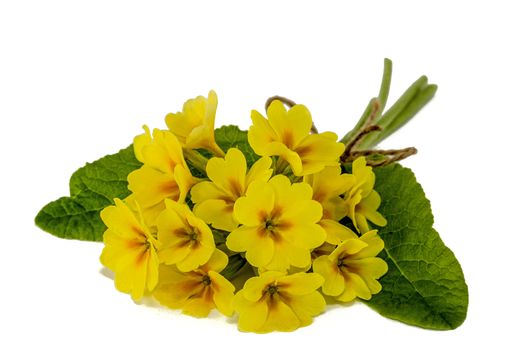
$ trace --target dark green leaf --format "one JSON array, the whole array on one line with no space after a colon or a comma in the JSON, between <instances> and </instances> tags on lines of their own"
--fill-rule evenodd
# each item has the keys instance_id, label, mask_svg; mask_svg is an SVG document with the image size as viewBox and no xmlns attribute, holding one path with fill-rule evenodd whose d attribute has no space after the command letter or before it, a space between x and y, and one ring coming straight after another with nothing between
<instances>
[{"instance_id":1,"label":"dark green leaf","mask_svg":"<svg viewBox=\"0 0 525 350\"><path fill-rule=\"evenodd\" d=\"M115 154L106 156L77 170L70 179L70 197L63 197L48 204L39 212L35 219L36 226L54 235L62 238L92 241L101 241L105 227L99 216L101 210L107 206L113 204L113 199L118 198L122 199L127 197L130 193L127 187L127 177L130 172L140 167L141 163L136 160L132 145Z\"/></svg>"},{"instance_id":2,"label":"dark green leaf","mask_svg":"<svg viewBox=\"0 0 525 350\"><path fill-rule=\"evenodd\" d=\"M445 330L457 328L465 321L468 304L468 290L461 267L451 250L444 245L437 232L432 228L433 220L430 204L411 170L398 164L386 167L375 168L376 178L375 188L381 196L382 202L379 210L388 221L387 226L378 230L385 243L385 249L380 255L388 264L389 272L380 280L383 290L366 303L384 316L424 328Z\"/></svg>"}]
</instances>

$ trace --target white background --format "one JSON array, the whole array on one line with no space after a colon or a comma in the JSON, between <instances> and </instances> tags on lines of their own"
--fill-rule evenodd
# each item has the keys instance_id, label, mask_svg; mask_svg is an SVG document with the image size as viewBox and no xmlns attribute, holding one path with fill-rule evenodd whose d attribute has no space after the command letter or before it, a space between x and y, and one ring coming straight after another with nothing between
<instances>
[{"instance_id":1,"label":"white background","mask_svg":"<svg viewBox=\"0 0 525 350\"><path fill-rule=\"evenodd\" d=\"M145 1L0 1L1 233L0 348L114 349L226 348L230 349L323 348L453 349L486 345L507 349L523 347L524 282L523 181L523 108L525 55L523 51L524 13L517 1L435 1L367 1L355 6L348 1L220 1L175 2ZM165 113L178 111L186 99L216 89L220 99L216 125L235 123L248 128L250 109L262 110L266 98L277 93L308 105L320 130L334 130L341 136L354 125L369 99L378 93L383 57L390 57L395 65L390 98L395 99L414 80L424 73L440 87L434 100L407 127L384 143L383 148L417 146L420 154L402 163L413 169L433 204L436 229L461 262L470 291L468 320L457 330L445 332L423 330L383 318L362 304L328 310L310 326L293 333L259 335L239 333L234 323L218 316L199 320L157 307L135 305L129 297L114 290L112 281L100 273L100 244L61 240L38 229L32 221L41 206L67 193L70 174L83 164L128 145L144 124L162 128Z\"/></svg>"}]
</instances>

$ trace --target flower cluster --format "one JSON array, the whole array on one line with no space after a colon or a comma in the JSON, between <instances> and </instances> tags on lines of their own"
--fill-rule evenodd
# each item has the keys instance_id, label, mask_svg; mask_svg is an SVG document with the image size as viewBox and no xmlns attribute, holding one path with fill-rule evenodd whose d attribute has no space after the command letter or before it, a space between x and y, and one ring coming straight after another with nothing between
<instances>
[{"instance_id":1,"label":"flower cluster","mask_svg":"<svg viewBox=\"0 0 525 350\"><path fill-rule=\"evenodd\" d=\"M249 146L258 157L252 164L239 148L222 149L217 143L215 136L216 95L212 90L207 98L200 96L185 103L181 112L166 115L167 130L144 128L145 133L134 138L134 152L142 166L128 175L130 196L104 209L100 216L107 227L101 263L114 272L116 289L131 295L135 301L149 294L163 305L197 317L207 316L213 308L227 316L238 314L239 330L254 332L290 331L311 323L313 317L324 311L327 298L347 303L357 298L368 300L382 289L378 279L387 272L387 264L376 255L383 249L383 241L369 225L384 226L387 222L379 212L380 196L374 189L375 175L363 157L353 161L351 174L343 171L339 159L345 147L332 132L312 133L312 118L306 106L296 105L288 108L277 99L268 106L265 116L256 111L251 112L252 125L247 134ZM244 268L233 273L228 267L234 256L247 262ZM245 284L237 292L233 280L243 276Z\"/></svg>"}]
</instances>

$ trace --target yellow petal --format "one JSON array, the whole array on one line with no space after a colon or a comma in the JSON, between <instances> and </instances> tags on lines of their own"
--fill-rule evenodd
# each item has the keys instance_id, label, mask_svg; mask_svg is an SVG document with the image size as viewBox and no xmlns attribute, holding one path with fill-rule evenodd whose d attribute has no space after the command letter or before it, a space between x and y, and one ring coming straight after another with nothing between
<instances>
[{"instance_id":1,"label":"yellow petal","mask_svg":"<svg viewBox=\"0 0 525 350\"><path fill-rule=\"evenodd\" d=\"M254 302L249 300L244 297L244 291L240 290L234 297L233 302L233 306L236 311L239 312L239 316L238 327L240 331L254 332L260 329L265 322L267 318L268 314L268 307L267 303L263 300Z\"/></svg>"},{"instance_id":2,"label":"yellow petal","mask_svg":"<svg viewBox=\"0 0 525 350\"><path fill-rule=\"evenodd\" d=\"M379 213L377 211L380 205L381 201L379 194L375 191L371 191L368 196L362 199L358 206L359 212L366 216L368 220L379 226L385 226L387 222L385 218Z\"/></svg>"},{"instance_id":3,"label":"yellow petal","mask_svg":"<svg viewBox=\"0 0 525 350\"><path fill-rule=\"evenodd\" d=\"M274 243L273 239L266 234L263 237L259 234L257 238L253 240L251 245L248 248L246 252L246 258L251 265L255 267L263 267L269 263L272 259L274 255Z\"/></svg>"},{"instance_id":4,"label":"yellow petal","mask_svg":"<svg viewBox=\"0 0 525 350\"><path fill-rule=\"evenodd\" d=\"M241 151L235 148L230 148L226 154L224 159L215 157L209 160L206 167L206 171L208 176L212 182L225 192L235 199L244 195L245 189L245 180L247 168L245 157Z\"/></svg>"},{"instance_id":5,"label":"yellow petal","mask_svg":"<svg viewBox=\"0 0 525 350\"><path fill-rule=\"evenodd\" d=\"M325 230L326 234L326 241L331 244L338 245L344 240L352 238L357 239L357 235L351 230L347 227L333 220L324 219L319 222L319 225Z\"/></svg>"},{"instance_id":6,"label":"yellow petal","mask_svg":"<svg viewBox=\"0 0 525 350\"><path fill-rule=\"evenodd\" d=\"M366 232L370 230L366 217L361 211L357 210L355 215L356 223L356 227L358 231L358 232L363 233L361 232Z\"/></svg>"},{"instance_id":7,"label":"yellow petal","mask_svg":"<svg viewBox=\"0 0 525 350\"><path fill-rule=\"evenodd\" d=\"M336 221L340 221L343 218L348 214L348 208L343 198L339 197L340 196L336 196L327 199L322 202L321 203L323 207L323 218L327 219L331 219Z\"/></svg>"},{"instance_id":8,"label":"yellow petal","mask_svg":"<svg viewBox=\"0 0 525 350\"><path fill-rule=\"evenodd\" d=\"M256 226L263 222L263 221L272 211L274 207L274 192L271 186L262 182L258 181L252 183L248 188L246 197L239 198L235 203L234 208L234 217L240 224L251 226Z\"/></svg>"},{"instance_id":9,"label":"yellow petal","mask_svg":"<svg viewBox=\"0 0 525 350\"><path fill-rule=\"evenodd\" d=\"M158 255L157 253L150 249L150 253L149 258L147 264L147 271L146 286L147 290L151 291L155 288L158 283L159 279L159 260Z\"/></svg>"},{"instance_id":10,"label":"yellow petal","mask_svg":"<svg viewBox=\"0 0 525 350\"><path fill-rule=\"evenodd\" d=\"M192 297L185 302L182 308L182 312L185 314L200 318L202 317L206 317L215 306L213 299L213 292L209 286L204 288L202 294L197 297Z\"/></svg>"},{"instance_id":11,"label":"yellow petal","mask_svg":"<svg viewBox=\"0 0 525 350\"><path fill-rule=\"evenodd\" d=\"M258 237L259 235L257 227L241 226L230 233L227 238L226 242L227 248L235 252L244 252L248 250L252 245L258 241Z\"/></svg>"},{"instance_id":12,"label":"yellow petal","mask_svg":"<svg viewBox=\"0 0 525 350\"><path fill-rule=\"evenodd\" d=\"M202 202L194 207L195 215L202 219L207 223L217 229L230 232L237 228L239 224L234 218L233 213L233 204L220 199L210 199Z\"/></svg>"},{"instance_id":13,"label":"yellow petal","mask_svg":"<svg viewBox=\"0 0 525 350\"><path fill-rule=\"evenodd\" d=\"M319 172L327 166L339 166L339 157L343 152L345 147L342 143L336 142L337 139L337 135L330 133L324 133L320 134L312 134L307 136L294 150L300 157L302 161L303 169L302 173L294 175L298 176L302 176Z\"/></svg>"},{"instance_id":14,"label":"yellow petal","mask_svg":"<svg viewBox=\"0 0 525 350\"><path fill-rule=\"evenodd\" d=\"M292 260L294 263L294 265L301 267L306 267L309 262L310 253L306 249L298 247L284 240L279 242L274 245L274 251L273 258L263 267L267 270L276 271L287 271L290 267Z\"/></svg>"},{"instance_id":15,"label":"yellow petal","mask_svg":"<svg viewBox=\"0 0 525 350\"><path fill-rule=\"evenodd\" d=\"M285 144L279 143L273 143L268 145L268 148L272 150L271 154L280 156L289 164L293 172L297 176L302 176L303 172L303 162L300 156L297 152L290 150L283 145Z\"/></svg>"},{"instance_id":16,"label":"yellow petal","mask_svg":"<svg viewBox=\"0 0 525 350\"><path fill-rule=\"evenodd\" d=\"M381 290L381 286L377 279L384 275L388 269L386 262L379 258L373 257L371 258L367 258L356 260L351 261L348 265L349 269L357 273L364 281L372 294L376 294Z\"/></svg>"},{"instance_id":17,"label":"yellow petal","mask_svg":"<svg viewBox=\"0 0 525 350\"><path fill-rule=\"evenodd\" d=\"M332 197L338 196L349 190L353 182L351 174L341 174L341 166L328 166L318 173L305 176L304 181L311 185L313 192L313 198L321 203L326 200Z\"/></svg>"},{"instance_id":18,"label":"yellow petal","mask_svg":"<svg viewBox=\"0 0 525 350\"><path fill-rule=\"evenodd\" d=\"M129 188L133 193L135 198L142 207L150 207L163 202L165 198L177 200L179 199L179 188L172 174L167 174L145 165L129 174L128 177Z\"/></svg>"},{"instance_id":19,"label":"yellow petal","mask_svg":"<svg viewBox=\"0 0 525 350\"><path fill-rule=\"evenodd\" d=\"M367 243L359 239L348 239L344 241L334 250L334 252L330 255L335 261L335 259L340 257L343 252L346 255L350 255L358 253L360 251L366 247L367 247Z\"/></svg>"},{"instance_id":20,"label":"yellow petal","mask_svg":"<svg viewBox=\"0 0 525 350\"><path fill-rule=\"evenodd\" d=\"M191 199L193 203L198 204L206 200L211 199L225 199L223 200L229 199L229 194L210 181L205 181L195 184L191 189Z\"/></svg>"},{"instance_id":21,"label":"yellow petal","mask_svg":"<svg viewBox=\"0 0 525 350\"><path fill-rule=\"evenodd\" d=\"M319 225L315 224L302 223L295 221L294 223L289 225L286 229L279 230L279 232L287 242L299 248L306 250L310 250L315 248L321 245L325 242L326 238L326 232Z\"/></svg>"},{"instance_id":22,"label":"yellow petal","mask_svg":"<svg viewBox=\"0 0 525 350\"><path fill-rule=\"evenodd\" d=\"M251 114L252 124L248 131L248 140L250 145L256 154L263 156L272 156L267 151L266 147L269 143L277 141L278 137L276 133L270 125L267 119L262 116L259 112L253 110Z\"/></svg>"},{"instance_id":23,"label":"yellow petal","mask_svg":"<svg viewBox=\"0 0 525 350\"><path fill-rule=\"evenodd\" d=\"M306 326L312 323L312 316L316 316L323 312L326 307L326 303L324 297L318 292L313 292L305 295L297 296L289 300L288 304L296 315L300 322L300 326Z\"/></svg>"},{"instance_id":24,"label":"yellow petal","mask_svg":"<svg viewBox=\"0 0 525 350\"><path fill-rule=\"evenodd\" d=\"M243 298L254 302L262 298L265 292L267 287L275 282L280 278L286 275L286 272L273 271L268 271L263 273L259 276L248 279L245 283L242 291L243 293Z\"/></svg>"},{"instance_id":25,"label":"yellow petal","mask_svg":"<svg viewBox=\"0 0 525 350\"><path fill-rule=\"evenodd\" d=\"M365 233L360 237L360 240L366 243L367 247L364 248L356 254L354 255L353 259L359 259L376 256L379 252L383 250L384 246L384 241L377 235L377 230L373 230Z\"/></svg>"},{"instance_id":26,"label":"yellow petal","mask_svg":"<svg viewBox=\"0 0 525 350\"><path fill-rule=\"evenodd\" d=\"M185 279L179 282L162 284L155 290L153 294L155 298L161 304L170 308L177 309L182 308L188 298L197 293L201 292L203 286L201 281L194 279Z\"/></svg>"},{"instance_id":27,"label":"yellow petal","mask_svg":"<svg viewBox=\"0 0 525 350\"><path fill-rule=\"evenodd\" d=\"M309 110L303 105L295 105L287 112L282 102L275 99L270 105L267 112L269 124L276 132L279 136L279 141L292 150L310 133L312 123L312 119Z\"/></svg>"},{"instance_id":28,"label":"yellow petal","mask_svg":"<svg viewBox=\"0 0 525 350\"><path fill-rule=\"evenodd\" d=\"M321 275L324 279L324 283L322 287L323 294L334 296L340 295L344 291L345 285L345 281L343 276L340 272L336 262L331 261L328 256L322 256L314 260L313 265L313 271Z\"/></svg>"},{"instance_id":29,"label":"yellow petal","mask_svg":"<svg viewBox=\"0 0 525 350\"><path fill-rule=\"evenodd\" d=\"M151 144L152 142L152 137L149 128L145 125L144 124L143 128L145 132L142 134L135 137L133 142L134 150L135 157L141 162L144 163L144 159L142 151L144 147Z\"/></svg>"},{"instance_id":30,"label":"yellow petal","mask_svg":"<svg viewBox=\"0 0 525 350\"><path fill-rule=\"evenodd\" d=\"M216 306L219 311L223 314L227 316L231 316L233 312L233 298L235 289L231 282L224 277L218 273L214 271L210 271L208 275L211 281L211 287L213 291L213 299Z\"/></svg>"},{"instance_id":31,"label":"yellow petal","mask_svg":"<svg viewBox=\"0 0 525 350\"><path fill-rule=\"evenodd\" d=\"M202 265L200 269L206 272L214 271L219 272L220 272L227 266L228 262L228 256L222 251L216 248L206 264Z\"/></svg>"},{"instance_id":32,"label":"yellow petal","mask_svg":"<svg viewBox=\"0 0 525 350\"><path fill-rule=\"evenodd\" d=\"M356 296L362 299L367 300L371 299L371 293L363 279L359 275L350 272L345 274L345 291L336 299L344 302L348 302L354 299Z\"/></svg>"},{"instance_id":33,"label":"yellow petal","mask_svg":"<svg viewBox=\"0 0 525 350\"><path fill-rule=\"evenodd\" d=\"M180 203L185 203L186 197L191 188L195 182L191 173L188 168L180 164L175 166L173 173L175 181L178 187L179 193L178 195L171 199L176 199Z\"/></svg>"},{"instance_id":34,"label":"yellow petal","mask_svg":"<svg viewBox=\"0 0 525 350\"><path fill-rule=\"evenodd\" d=\"M288 293L294 295L305 295L310 294L322 286L324 282L324 278L320 274L316 273L305 273L303 272L290 275L279 278L278 283L280 287Z\"/></svg>"},{"instance_id":35,"label":"yellow petal","mask_svg":"<svg viewBox=\"0 0 525 350\"><path fill-rule=\"evenodd\" d=\"M252 182L257 181L261 181L265 182L269 180L272 174L273 169L271 169L272 163L272 159L266 156L262 157L254 163L248 172L246 176L246 186L249 186Z\"/></svg>"},{"instance_id":36,"label":"yellow petal","mask_svg":"<svg viewBox=\"0 0 525 350\"><path fill-rule=\"evenodd\" d=\"M196 274L191 274L183 273L178 270L175 265L159 264L159 286L166 284L172 283L176 283L181 282L188 279L194 279L199 280Z\"/></svg>"},{"instance_id":37,"label":"yellow petal","mask_svg":"<svg viewBox=\"0 0 525 350\"><path fill-rule=\"evenodd\" d=\"M172 173L174 167L178 164L186 166L182 151L181 145L175 136L169 132L156 129L153 132L153 140L152 144L144 147L142 151L145 164L155 169L164 173Z\"/></svg>"},{"instance_id":38,"label":"yellow petal","mask_svg":"<svg viewBox=\"0 0 525 350\"><path fill-rule=\"evenodd\" d=\"M119 199L115 199L115 206L109 206L102 210L101 214L101 218L105 225L121 237L126 238L133 239L137 237L137 233L143 232L143 229L135 216L128 206Z\"/></svg>"},{"instance_id":39,"label":"yellow petal","mask_svg":"<svg viewBox=\"0 0 525 350\"><path fill-rule=\"evenodd\" d=\"M286 303L278 299L274 300L276 301L271 302L268 308L268 316L266 321L263 325L259 331L261 332L282 331L292 331L296 329L300 326L300 321L296 315Z\"/></svg>"},{"instance_id":40,"label":"yellow petal","mask_svg":"<svg viewBox=\"0 0 525 350\"><path fill-rule=\"evenodd\" d=\"M362 197L367 197L372 190L375 182L375 174L374 174L371 166L367 166L365 157L360 157L353 161L352 166L352 173L356 178L356 182L359 186L362 192Z\"/></svg>"}]
</instances>

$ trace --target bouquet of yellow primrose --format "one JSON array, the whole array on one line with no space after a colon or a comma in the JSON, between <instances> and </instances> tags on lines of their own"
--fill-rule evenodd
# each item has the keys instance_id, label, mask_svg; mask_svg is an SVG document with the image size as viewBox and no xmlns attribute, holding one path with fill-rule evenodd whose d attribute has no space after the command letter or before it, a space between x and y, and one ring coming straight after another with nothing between
<instances>
[{"instance_id":1,"label":"bouquet of yellow primrose","mask_svg":"<svg viewBox=\"0 0 525 350\"><path fill-rule=\"evenodd\" d=\"M165 116L166 128L151 130L144 125L144 133L135 137L132 145L115 154L106 156L77 170L70 179L70 195L49 203L38 214L35 221L40 228L62 238L104 242L100 262L114 274L115 287L138 301L145 297L153 298L162 305L196 317L206 317L214 308L227 317L237 317L239 330L250 332L292 331L311 324L313 317L323 313L327 303L347 304L358 299L386 317L429 329L455 329L465 320L468 303L468 289L459 263L434 230L430 204L411 170L397 162L417 152L413 147L391 150L376 149L378 144L405 124L434 96L437 88L423 76L414 82L388 110L384 111L390 87L392 62L385 58L383 78L378 96L372 98L355 127L340 139L334 132L318 132L307 107L280 96L268 99L265 112L252 111L250 129L244 132L235 126L214 127L218 101L215 91L187 101L179 112Z\"/></svg>"}]
</instances>

